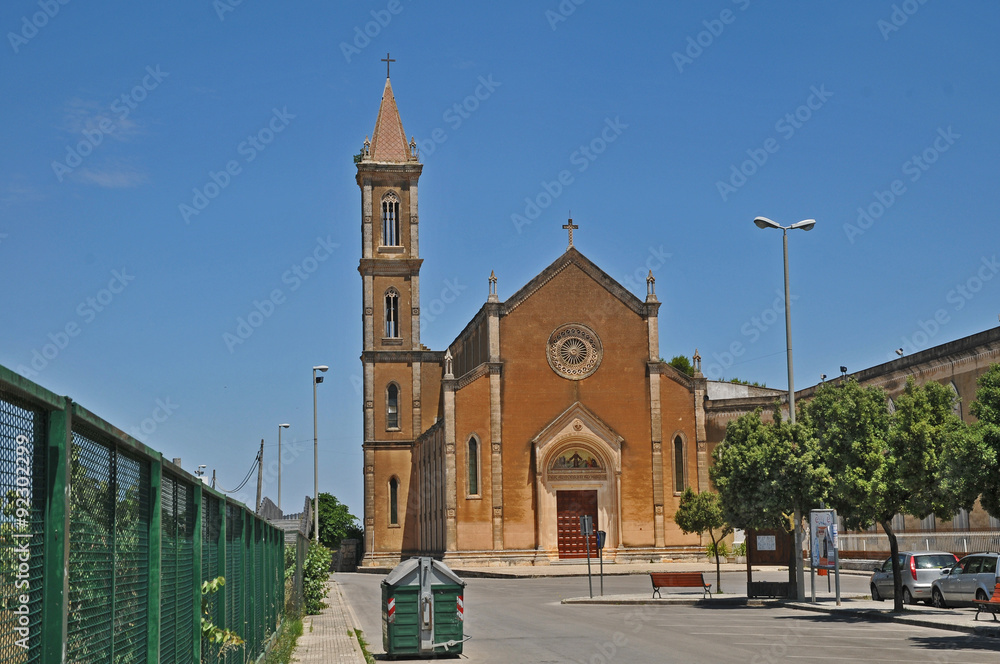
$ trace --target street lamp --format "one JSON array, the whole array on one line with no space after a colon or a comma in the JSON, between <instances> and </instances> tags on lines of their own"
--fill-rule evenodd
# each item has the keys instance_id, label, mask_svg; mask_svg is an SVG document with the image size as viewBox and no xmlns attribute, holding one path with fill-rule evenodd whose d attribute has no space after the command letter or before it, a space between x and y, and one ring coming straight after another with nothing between
<instances>
[{"instance_id":1,"label":"street lamp","mask_svg":"<svg viewBox=\"0 0 1000 664\"><path fill-rule=\"evenodd\" d=\"M319 366L314 366L312 370L313 380L314 424L314 540L317 544L319 540L318 490L318 446L317 423L317 414L316 385L323 381L323 376L316 376L316 371L325 372L330 368L324 364Z\"/></svg>"},{"instance_id":2,"label":"street lamp","mask_svg":"<svg viewBox=\"0 0 1000 664\"><path fill-rule=\"evenodd\" d=\"M756 217L753 222L757 227L762 229L773 228L783 230L783 240L785 320L786 332L788 387L789 421L794 425L796 421L793 372L792 345L790 313L790 298L788 260L787 230L794 229L811 230L816 224L815 219L805 219L785 228L767 217ZM801 558L802 545L801 506L796 506L794 517L794 538L795 544L797 597L799 601L804 600L804 570Z\"/></svg>"},{"instance_id":3,"label":"street lamp","mask_svg":"<svg viewBox=\"0 0 1000 664\"><path fill-rule=\"evenodd\" d=\"M278 503L279 513L281 510L281 466L282 462L281 443L281 432L283 428L289 428L290 424L285 423L278 425Z\"/></svg>"},{"instance_id":4,"label":"street lamp","mask_svg":"<svg viewBox=\"0 0 1000 664\"><path fill-rule=\"evenodd\" d=\"M796 419L794 397L792 346L790 315L790 302L787 241L787 229L801 229L807 231L812 229L817 222L813 219L807 219L785 227L765 217L756 217L753 222L757 227L763 229L770 228L781 229L783 234L784 274L786 339L787 351L788 391L789 415L790 423L795 424Z\"/></svg>"}]
</instances>

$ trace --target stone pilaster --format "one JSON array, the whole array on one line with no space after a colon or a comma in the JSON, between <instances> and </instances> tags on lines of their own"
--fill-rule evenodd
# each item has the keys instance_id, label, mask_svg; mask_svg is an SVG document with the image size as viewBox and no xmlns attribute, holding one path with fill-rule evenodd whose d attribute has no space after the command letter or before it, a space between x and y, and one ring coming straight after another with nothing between
<instances>
[{"instance_id":1,"label":"stone pilaster","mask_svg":"<svg viewBox=\"0 0 1000 664\"><path fill-rule=\"evenodd\" d=\"M698 472L698 491L707 491L709 487L709 465L707 447L706 419L704 403L707 392L707 380L697 372L694 380L694 404L696 431L697 464Z\"/></svg>"},{"instance_id":2,"label":"stone pilaster","mask_svg":"<svg viewBox=\"0 0 1000 664\"><path fill-rule=\"evenodd\" d=\"M363 452L364 464L364 490L365 494L364 507L364 521L365 533L367 541L366 546L368 552L374 552L376 543L375 540L375 493L374 464L375 456L374 451L366 447Z\"/></svg>"},{"instance_id":3,"label":"stone pilaster","mask_svg":"<svg viewBox=\"0 0 1000 664\"><path fill-rule=\"evenodd\" d=\"M492 505L493 549L500 550L504 548L503 525L503 493L502 448L501 440L502 429L500 393L501 381L501 366L497 363L490 363L490 415L491 437L491 471Z\"/></svg>"},{"instance_id":4,"label":"stone pilaster","mask_svg":"<svg viewBox=\"0 0 1000 664\"><path fill-rule=\"evenodd\" d=\"M370 273L362 276L363 282L363 318L364 350L374 350L374 308L373 277Z\"/></svg>"},{"instance_id":5,"label":"stone pilaster","mask_svg":"<svg viewBox=\"0 0 1000 664\"><path fill-rule=\"evenodd\" d=\"M445 464L444 472L445 478L445 551L457 551L457 482L456 449L455 392L457 383L452 376L442 381L443 397Z\"/></svg>"},{"instance_id":6,"label":"stone pilaster","mask_svg":"<svg viewBox=\"0 0 1000 664\"><path fill-rule=\"evenodd\" d=\"M363 363L364 373L363 385L364 393L364 420L365 432L364 430L365 441L375 441L374 426L374 362L368 361Z\"/></svg>"},{"instance_id":7,"label":"stone pilaster","mask_svg":"<svg viewBox=\"0 0 1000 664\"><path fill-rule=\"evenodd\" d=\"M365 178L362 185L363 197L363 213L362 254L364 258L371 258L373 254L373 243L374 241L372 219L372 184L370 179Z\"/></svg>"},{"instance_id":8,"label":"stone pilaster","mask_svg":"<svg viewBox=\"0 0 1000 664\"><path fill-rule=\"evenodd\" d=\"M409 182L409 186L410 208L409 212L410 230L410 242L409 253L412 258L419 258L418 231L418 182L417 178L412 178ZM413 301L420 301L416 299Z\"/></svg>"},{"instance_id":9,"label":"stone pilaster","mask_svg":"<svg viewBox=\"0 0 1000 664\"><path fill-rule=\"evenodd\" d=\"M410 278L411 308L411 333L412 343L411 348L416 351L421 349L420 334L420 302L419 273L413 273Z\"/></svg>"},{"instance_id":10,"label":"stone pilaster","mask_svg":"<svg viewBox=\"0 0 1000 664\"><path fill-rule=\"evenodd\" d=\"M654 514L654 546L659 547L665 546L665 528L663 511L664 501L664 489L662 443L662 419L660 397L660 375L658 371L658 364L650 362L648 375L650 395L652 479L652 490Z\"/></svg>"}]
</instances>

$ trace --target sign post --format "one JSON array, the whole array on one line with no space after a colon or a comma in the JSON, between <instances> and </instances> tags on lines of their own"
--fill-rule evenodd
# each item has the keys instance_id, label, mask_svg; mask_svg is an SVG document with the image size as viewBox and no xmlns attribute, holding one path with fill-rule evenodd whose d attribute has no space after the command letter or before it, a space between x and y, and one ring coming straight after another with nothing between
<instances>
[{"instance_id":1,"label":"sign post","mask_svg":"<svg viewBox=\"0 0 1000 664\"><path fill-rule=\"evenodd\" d=\"M841 606L839 566L839 542L836 510L830 509L810 510L811 588L811 601L816 602L815 578L817 569L828 575L829 570L834 570L836 591L836 604Z\"/></svg>"},{"instance_id":2,"label":"sign post","mask_svg":"<svg viewBox=\"0 0 1000 664\"><path fill-rule=\"evenodd\" d=\"M603 598L603 550L607 532L599 530L597 533L597 545L599 561L600 577L600 594Z\"/></svg>"},{"instance_id":3,"label":"sign post","mask_svg":"<svg viewBox=\"0 0 1000 664\"><path fill-rule=\"evenodd\" d=\"M584 537L586 542L589 593L591 599L593 597L592 581L590 559L590 539L593 533L592 517L589 515L580 516L580 525L581 533Z\"/></svg>"}]
</instances>

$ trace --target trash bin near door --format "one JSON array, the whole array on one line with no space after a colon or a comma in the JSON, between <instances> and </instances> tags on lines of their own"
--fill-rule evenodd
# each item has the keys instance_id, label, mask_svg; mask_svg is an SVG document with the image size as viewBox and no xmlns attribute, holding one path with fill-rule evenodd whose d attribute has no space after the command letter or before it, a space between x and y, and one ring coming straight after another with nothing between
<instances>
[{"instance_id":1,"label":"trash bin near door","mask_svg":"<svg viewBox=\"0 0 1000 664\"><path fill-rule=\"evenodd\" d=\"M382 610L383 648L390 658L405 655L460 655L465 640L464 633L464 591L466 583L443 563L429 557L410 558L399 564L382 582Z\"/></svg>"}]
</instances>

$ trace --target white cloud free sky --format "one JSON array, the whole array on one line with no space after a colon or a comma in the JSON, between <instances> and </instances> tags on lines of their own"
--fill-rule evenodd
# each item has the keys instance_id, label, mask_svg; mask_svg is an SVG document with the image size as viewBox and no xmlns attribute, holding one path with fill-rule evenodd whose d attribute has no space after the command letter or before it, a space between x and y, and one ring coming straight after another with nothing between
<instances>
[{"instance_id":1,"label":"white cloud free sky","mask_svg":"<svg viewBox=\"0 0 1000 664\"><path fill-rule=\"evenodd\" d=\"M572 209L578 249L640 296L652 266L661 302L661 354L667 358L699 348L707 371L785 386L780 234L755 229L751 219L764 214L786 225L811 216L819 221L812 232L789 234L797 385L805 387L845 363L852 371L885 361L900 346L910 352L997 325L998 307L995 160L999 151L996 2L845 2L834 5L743 0L700 3L507 2L497 6L452 2L281 3L182 1L156 7L112 0L99 5L15 0L0 8L4 40L0 78L6 123L0 159L0 257L4 319L0 365L26 368L48 343L60 346L33 379L76 400L127 431L170 410L142 440L191 469L205 463L226 487L240 482L263 437L273 460L279 422L289 422L282 440L294 450L283 480L285 508L297 509L312 486L312 365L332 367L319 391L320 486L362 513L359 278L360 200L352 157L372 130L384 80L385 52L393 54L392 81L405 129L422 147L421 244L425 344L438 350L450 342L485 300L492 269L503 299L556 258L567 243L561 226ZM270 312L242 345L227 346L223 337L261 307ZM181 207L214 184L219 193L185 221ZM277 116L282 130L261 134ZM279 289L280 304L265 303Z\"/></svg>"}]
</instances>

